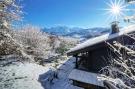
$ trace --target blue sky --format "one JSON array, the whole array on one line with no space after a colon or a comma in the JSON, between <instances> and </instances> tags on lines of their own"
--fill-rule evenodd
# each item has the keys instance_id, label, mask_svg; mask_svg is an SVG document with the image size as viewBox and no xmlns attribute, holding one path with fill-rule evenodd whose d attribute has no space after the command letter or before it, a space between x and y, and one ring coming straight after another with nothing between
<instances>
[{"instance_id":1,"label":"blue sky","mask_svg":"<svg viewBox=\"0 0 135 89\"><path fill-rule=\"evenodd\" d=\"M42 27L48 27L61 26L78 27L88 28L89 27L105 27L110 25L110 22L108 23L105 21L107 17L107 15L105 15L105 11L100 9L106 8L108 7L105 1L110 1L108 0L24 0L23 3L24 7L23 11L25 12L24 17L24 22L27 23L28 23Z\"/></svg>"}]
</instances>

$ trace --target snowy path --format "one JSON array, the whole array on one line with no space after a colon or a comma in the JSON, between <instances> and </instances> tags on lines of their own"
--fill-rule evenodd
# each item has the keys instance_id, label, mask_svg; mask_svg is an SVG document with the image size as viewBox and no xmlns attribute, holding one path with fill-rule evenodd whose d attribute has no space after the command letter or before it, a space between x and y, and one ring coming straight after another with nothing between
<instances>
[{"instance_id":1,"label":"snowy path","mask_svg":"<svg viewBox=\"0 0 135 89\"><path fill-rule=\"evenodd\" d=\"M51 89L82 89L80 88L79 88L72 86L70 82L72 82L68 80L68 76L71 71L72 71L74 67L74 64L75 60L73 58L69 60L64 63L64 64L59 67L58 72L58 76L59 78L53 82L55 83L53 85L52 83Z\"/></svg>"}]
</instances>

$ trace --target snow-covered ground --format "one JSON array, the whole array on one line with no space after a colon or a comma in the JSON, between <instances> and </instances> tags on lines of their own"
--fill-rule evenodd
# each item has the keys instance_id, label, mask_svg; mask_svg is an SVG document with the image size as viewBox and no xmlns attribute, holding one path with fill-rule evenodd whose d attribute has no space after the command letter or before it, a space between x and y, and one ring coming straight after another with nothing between
<instances>
[{"instance_id":1,"label":"snow-covered ground","mask_svg":"<svg viewBox=\"0 0 135 89\"><path fill-rule=\"evenodd\" d=\"M14 63L4 66L0 66L0 89L45 89L41 86L40 82L38 82L39 75L44 73L45 72L49 70L47 69L49 68L45 67L32 63L28 63L14 62Z\"/></svg>"},{"instance_id":2,"label":"snow-covered ground","mask_svg":"<svg viewBox=\"0 0 135 89\"><path fill-rule=\"evenodd\" d=\"M49 69L54 67L52 66L56 63L48 64L45 65L47 66L43 66L33 63L23 62L13 62L9 64L3 65L7 60L12 60L11 57L10 57L5 60L0 59L0 89L81 89L73 86L72 85L71 81L69 81L68 77L69 73L73 70L74 66L74 62L75 62L74 58L72 58L68 60L59 61L58 64L56 72L58 73L58 79L55 78L52 82L46 81L47 76L45 75L51 70Z\"/></svg>"},{"instance_id":3,"label":"snow-covered ground","mask_svg":"<svg viewBox=\"0 0 135 89\"><path fill-rule=\"evenodd\" d=\"M59 64L57 67L57 70L55 72L57 73L58 77L59 78L54 78L52 82L48 81L45 80L47 80L46 77L47 72L43 74L42 73L39 77L39 81L40 81L42 86L46 89L82 89L77 87L76 87L72 85L72 81L69 80L68 77L70 73L74 68L75 59L73 58L72 58L68 60L59 61L58 65ZM52 67L54 64L51 64ZM47 64L46 66L48 66Z\"/></svg>"},{"instance_id":4,"label":"snow-covered ground","mask_svg":"<svg viewBox=\"0 0 135 89\"><path fill-rule=\"evenodd\" d=\"M59 66L58 73L58 79L55 79L54 84L52 84L51 89L82 89L77 87L76 87L72 85L71 86L71 82L68 78L68 76L73 69L74 67L75 60L76 59L72 58L67 61L63 63L61 63L63 64Z\"/></svg>"}]
</instances>

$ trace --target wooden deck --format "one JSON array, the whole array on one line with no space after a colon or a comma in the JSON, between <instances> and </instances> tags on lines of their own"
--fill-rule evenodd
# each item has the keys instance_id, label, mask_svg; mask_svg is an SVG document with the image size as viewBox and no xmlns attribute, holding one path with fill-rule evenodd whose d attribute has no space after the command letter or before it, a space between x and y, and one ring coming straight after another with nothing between
<instances>
[{"instance_id":1,"label":"wooden deck","mask_svg":"<svg viewBox=\"0 0 135 89\"><path fill-rule=\"evenodd\" d=\"M69 78L69 79L80 82L89 84L97 86L104 87L103 80L102 81L101 76L102 75L93 73L80 70L76 69L75 69L70 73Z\"/></svg>"}]
</instances>

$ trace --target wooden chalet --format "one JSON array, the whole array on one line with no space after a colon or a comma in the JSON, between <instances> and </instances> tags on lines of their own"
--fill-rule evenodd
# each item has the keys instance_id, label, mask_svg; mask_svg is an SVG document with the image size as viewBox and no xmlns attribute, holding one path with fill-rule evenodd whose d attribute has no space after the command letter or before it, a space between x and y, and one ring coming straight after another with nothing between
<instances>
[{"instance_id":1,"label":"wooden chalet","mask_svg":"<svg viewBox=\"0 0 135 89\"><path fill-rule=\"evenodd\" d=\"M112 32L107 34L103 35L93 38L92 38L88 40L83 43L79 44L75 47L69 50L67 53L68 56L74 56L76 59L76 68L70 73L69 78L71 80L73 80L73 85L81 87L85 89L104 89L104 85L102 80L100 80L100 76L99 71L104 67L108 65L109 65L111 59L108 58L110 54L110 52L114 58L117 54L111 52L111 49L107 46L113 44L114 44L115 41L119 42L119 43L124 45L128 47L132 47L130 46L133 45L135 41L134 36L133 38L131 34L135 34L135 25L130 26L120 29L120 32L118 26L116 24L112 24Z\"/></svg>"}]
</instances>

